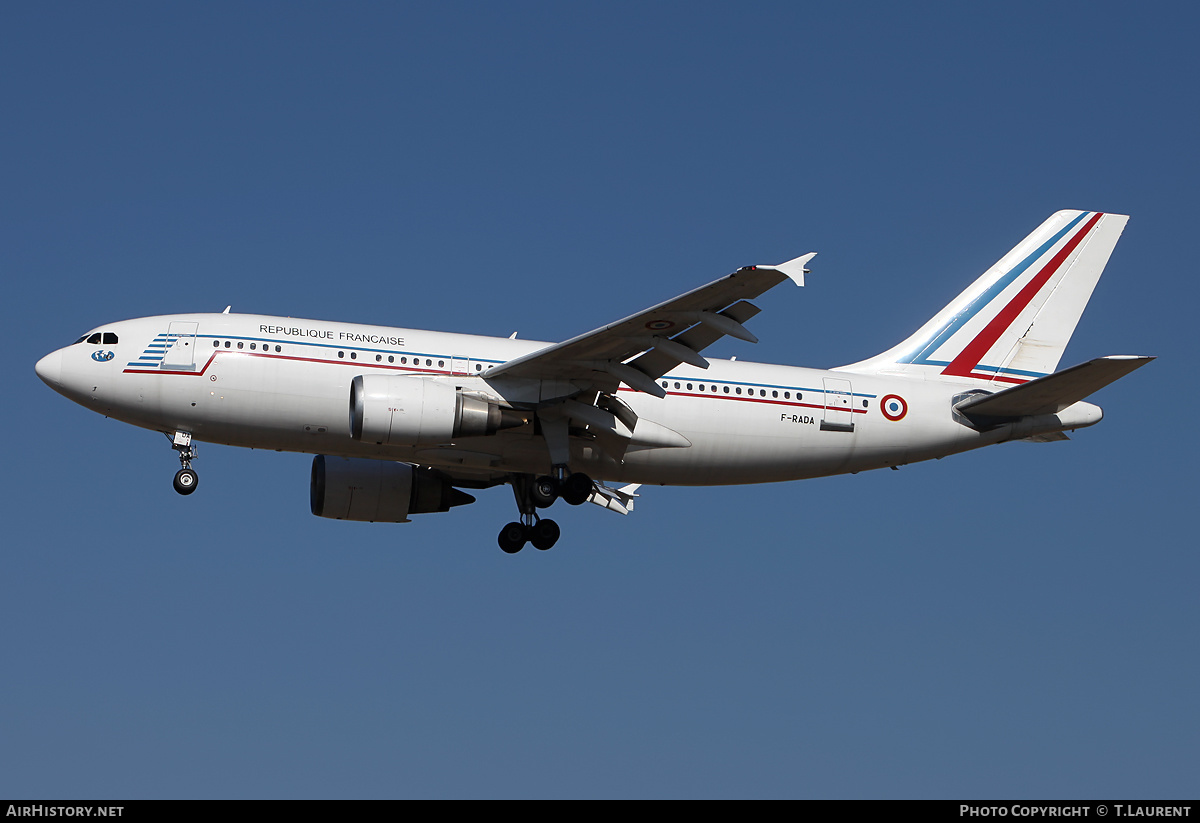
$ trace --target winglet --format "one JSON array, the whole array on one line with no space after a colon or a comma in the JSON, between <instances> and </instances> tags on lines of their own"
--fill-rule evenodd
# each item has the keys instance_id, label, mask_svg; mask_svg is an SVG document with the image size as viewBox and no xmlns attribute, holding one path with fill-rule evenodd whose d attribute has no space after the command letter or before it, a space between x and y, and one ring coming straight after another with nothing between
<instances>
[{"instance_id":1,"label":"winglet","mask_svg":"<svg viewBox=\"0 0 1200 823\"><path fill-rule=\"evenodd\" d=\"M785 275L799 286L804 286L804 274L811 272L804 266L818 253L812 252L780 264L772 265L760 265L755 268L775 270Z\"/></svg>"}]
</instances>

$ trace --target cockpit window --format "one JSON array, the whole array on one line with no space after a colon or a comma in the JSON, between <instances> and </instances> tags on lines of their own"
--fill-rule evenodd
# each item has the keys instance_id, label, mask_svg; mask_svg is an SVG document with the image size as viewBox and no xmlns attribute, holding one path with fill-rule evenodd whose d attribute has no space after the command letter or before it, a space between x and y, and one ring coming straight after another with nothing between
<instances>
[{"instance_id":1,"label":"cockpit window","mask_svg":"<svg viewBox=\"0 0 1200 823\"><path fill-rule=\"evenodd\" d=\"M87 339L87 335L84 335L74 342L72 345L76 345L80 343L83 343Z\"/></svg>"},{"instance_id":2,"label":"cockpit window","mask_svg":"<svg viewBox=\"0 0 1200 823\"><path fill-rule=\"evenodd\" d=\"M108 345L114 345L118 343L118 336L114 333L109 332L105 332L103 335L103 344Z\"/></svg>"},{"instance_id":3,"label":"cockpit window","mask_svg":"<svg viewBox=\"0 0 1200 823\"><path fill-rule=\"evenodd\" d=\"M87 338L87 342L91 344L101 344L102 334L98 332L93 334Z\"/></svg>"}]
</instances>

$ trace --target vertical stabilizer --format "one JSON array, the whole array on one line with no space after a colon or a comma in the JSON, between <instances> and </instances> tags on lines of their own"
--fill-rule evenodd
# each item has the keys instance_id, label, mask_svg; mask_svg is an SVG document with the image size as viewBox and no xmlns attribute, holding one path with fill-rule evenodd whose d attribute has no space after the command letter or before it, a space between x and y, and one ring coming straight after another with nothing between
<instances>
[{"instance_id":1,"label":"vertical stabilizer","mask_svg":"<svg viewBox=\"0 0 1200 823\"><path fill-rule=\"evenodd\" d=\"M840 368L846 371L873 373L880 372L970 378L1006 385L1023 383L1054 372L1081 315L1127 221L1128 216L1066 209L1054 214L913 335L899 345L875 357Z\"/></svg>"}]
</instances>

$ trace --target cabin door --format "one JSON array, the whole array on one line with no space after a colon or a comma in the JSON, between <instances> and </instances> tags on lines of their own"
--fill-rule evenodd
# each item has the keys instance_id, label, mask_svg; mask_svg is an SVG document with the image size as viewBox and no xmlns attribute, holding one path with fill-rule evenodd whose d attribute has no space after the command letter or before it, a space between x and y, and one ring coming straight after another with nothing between
<instances>
[{"instance_id":1,"label":"cabin door","mask_svg":"<svg viewBox=\"0 0 1200 823\"><path fill-rule=\"evenodd\" d=\"M167 336L165 356L161 362L161 368L165 370L180 371L190 371L195 369L195 348L198 323L189 321L176 321L170 323Z\"/></svg>"},{"instance_id":2,"label":"cabin door","mask_svg":"<svg viewBox=\"0 0 1200 823\"><path fill-rule=\"evenodd\" d=\"M834 431L853 432L854 428L852 408L853 396L851 384L848 380L833 378L824 378L824 416L820 428L824 431Z\"/></svg>"}]
</instances>

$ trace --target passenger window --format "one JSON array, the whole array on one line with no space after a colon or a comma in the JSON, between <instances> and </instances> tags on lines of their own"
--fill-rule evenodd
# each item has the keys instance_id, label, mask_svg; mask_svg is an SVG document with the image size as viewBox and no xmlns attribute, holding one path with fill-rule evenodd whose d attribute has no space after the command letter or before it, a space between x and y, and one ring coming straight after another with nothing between
<instances>
[{"instance_id":1,"label":"passenger window","mask_svg":"<svg viewBox=\"0 0 1200 823\"><path fill-rule=\"evenodd\" d=\"M244 345L243 341L238 341L237 346L238 347L236 348L243 349Z\"/></svg>"},{"instance_id":2,"label":"passenger window","mask_svg":"<svg viewBox=\"0 0 1200 823\"><path fill-rule=\"evenodd\" d=\"M382 356L381 354L377 354L375 360L376 358L376 362L381 362L382 360Z\"/></svg>"},{"instance_id":3,"label":"passenger window","mask_svg":"<svg viewBox=\"0 0 1200 823\"><path fill-rule=\"evenodd\" d=\"M390 363L394 363L394 356L390 355L388 357L388 362Z\"/></svg>"},{"instance_id":4,"label":"passenger window","mask_svg":"<svg viewBox=\"0 0 1200 823\"><path fill-rule=\"evenodd\" d=\"M742 390L741 387L737 387L735 390L736 394L740 395L742 394Z\"/></svg>"},{"instance_id":5,"label":"passenger window","mask_svg":"<svg viewBox=\"0 0 1200 823\"><path fill-rule=\"evenodd\" d=\"M344 351L339 351L338 353L338 357L344 359L345 355Z\"/></svg>"},{"instance_id":6,"label":"passenger window","mask_svg":"<svg viewBox=\"0 0 1200 823\"><path fill-rule=\"evenodd\" d=\"M281 352L281 348L280 345L276 345L275 347L275 351L277 352Z\"/></svg>"},{"instance_id":7,"label":"passenger window","mask_svg":"<svg viewBox=\"0 0 1200 823\"><path fill-rule=\"evenodd\" d=\"M118 338L116 334L111 332L103 333L103 343L106 345L114 345L118 343Z\"/></svg>"},{"instance_id":8,"label":"passenger window","mask_svg":"<svg viewBox=\"0 0 1200 823\"><path fill-rule=\"evenodd\" d=\"M349 357L353 360L356 360L357 356L356 352L351 352Z\"/></svg>"},{"instance_id":9,"label":"passenger window","mask_svg":"<svg viewBox=\"0 0 1200 823\"><path fill-rule=\"evenodd\" d=\"M724 393L728 394L729 392L730 394L730 387L726 384L723 388Z\"/></svg>"},{"instance_id":10,"label":"passenger window","mask_svg":"<svg viewBox=\"0 0 1200 823\"><path fill-rule=\"evenodd\" d=\"M231 347L231 342L227 340L224 344L224 347L228 349L229 348Z\"/></svg>"},{"instance_id":11,"label":"passenger window","mask_svg":"<svg viewBox=\"0 0 1200 823\"><path fill-rule=\"evenodd\" d=\"M482 364L477 363L476 365L475 363L475 369L477 372L482 370Z\"/></svg>"},{"instance_id":12,"label":"passenger window","mask_svg":"<svg viewBox=\"0 0 1200 823\"><path fill-rule=\"evenodd\" d=\"M214 347L217 348L220 346L220 341L216 340L214 340Z\"/></svg>"},{"instance_id":13,"label":"passenger window","mask_svg":"<svg viewBox=\"0 0 1200 823\"><path fill-rule=\"evenodd\" d=\"M778 398L778 391L773 390L772 393L772 397L774 398Z\"/></svg>"},{"instance_id":14,"label":"passenger window","mask_svg":"<svg viewBox=\"0 0 1200 823\"><path fill-rule=\"evenodd\" d=\"M439 368L443 368L444 366L444 362L443 360L439 360L438 362L438 366Z\"/></svg>"},{"instance_id":15,"label":"passenger window","mask_svg":"<svg viewBox=\"0 0 1200 823\"><path fill-rule=\"evenodd\" d=\"M250 349L253 350L251 351L256 350L256 343L252 342L250 344Z\"/></svg>"}]
</instances>

